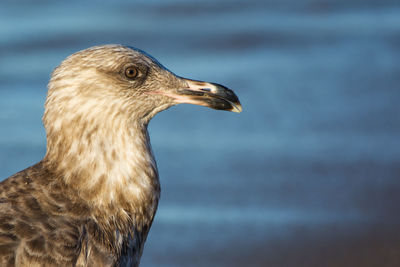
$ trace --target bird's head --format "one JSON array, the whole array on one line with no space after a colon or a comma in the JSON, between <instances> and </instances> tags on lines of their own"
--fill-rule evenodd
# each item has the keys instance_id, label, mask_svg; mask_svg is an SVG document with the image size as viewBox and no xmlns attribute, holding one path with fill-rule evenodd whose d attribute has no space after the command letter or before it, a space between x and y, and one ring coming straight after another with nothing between
<instances>
[{"instance_id":1,"label":"bird's head","mask_svg":"<svg viewBox=\"0 0 400 267\"><path fill-rule=\"evenodd\" d=\"M144 188L155 188L156 181L150 181L145 177L156 177L156 167L150 151L146 126L151 118L159 112L179 103L187 103L201 105L216 109L241 112L241 106L237 97L232 91L221 85L182 78L172 73L145 52L136 49L118 45L105 45L91 48L75 53L63 61L54 71L50 81L43 120L47 135L47 150L44 162L62 176L65 182L72 185L79 191L85 192L85 199L95 199L100 203L107 203L118 198L116 192L130 191L128 199L143 195Z\"/></svg>"},{"instance_id":2,"label":"bird's head","mask_svg":"<svg viewBox=\"0 0 400 267\"><path fill-rule=\"evenodd\" d=\"M186 103L200 105L216 109L237 112L241 112L242 108L237 96L230 89L218 84L187 79L177 76L163 66L155 59L141 50L119 45L106 45L91 48L75 53L62 62L54 71L49 85L49 93L45 109L62 109L67 112L72 108L75 116L80 113L86 116L102 115L110 106L113 112L123 112L133 120L147 123L157 113L179 103ZM52 108L53 102L57 106Z\"/></svg>"}]
</instances>

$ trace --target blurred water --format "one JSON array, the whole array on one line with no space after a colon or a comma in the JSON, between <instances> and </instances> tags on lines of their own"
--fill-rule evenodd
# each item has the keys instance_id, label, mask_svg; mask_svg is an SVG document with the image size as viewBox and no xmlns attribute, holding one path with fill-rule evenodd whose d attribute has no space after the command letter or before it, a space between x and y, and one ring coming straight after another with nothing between
<instances>
[{"instance_id":1,"label":"blurred water","mask_svg":"<svg viewBox=\"0 0 400 267\"><path fill-rule=\"evenodd\" d=\"M181 105L160 114L150 123L150 133L161 176L163 192L157 215L148 239L142 261L143 266L400 266L400 219L398 210L400 182L400 117L400 4L396 1L349 1L339 0L277 1L237 0L209 1L153 0L134 3L119 1L100 4L96 1L70 1L64 3L49 1L3 1L0 5L0 138L0 177L4 178L40 160L45 152L45 135L41 122L48 78L52 69L68 55L78 50L104 43L122 43L142 48L180 76L221 83L233 89L240 97L245 112L238 114L219 112L195 106Z\"/></svg>"}]
</instances>

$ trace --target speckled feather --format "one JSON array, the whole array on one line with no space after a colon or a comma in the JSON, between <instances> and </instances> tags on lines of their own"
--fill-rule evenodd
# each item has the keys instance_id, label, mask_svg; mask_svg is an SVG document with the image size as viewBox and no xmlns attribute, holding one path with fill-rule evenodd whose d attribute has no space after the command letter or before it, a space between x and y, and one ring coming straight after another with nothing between
<instances>
[{"instance_id":1,"label":"speckled feather","mask_svg":"<svg viewBox=\"0 0 400 267\"><path fill-rule=\"evenodd\" d=\"M47 135L47 152L45 158L39 163L8 178L0 184L0 266L134 266L138 265L146 237L156 211L160 190L157 169L151 150L147 129L148 121L158 112L175 104L169 98L157 95L148 96L142 93L155 88L176 87L181 81L142 51L117 45L107 45L88 49L70 56L54 71L50 82L43 120ZM120 71L127 64L132 64L143 72L135 81L126 81Z\"/></svg>"},{"instance_id":2,"label":"speckled feather","mask_svg":"<svg viewBox=\"0 0 400 267\"><path fill-rule=\"evenodd\" d=\"M44 159L37 164L10 177L0 184L0 266L138 266L145 241L156 211L160 194L160 186L157 168L152 152L147 127L150 119L159 112L179 103L191 103L218 109L241 112L240 101L232 91L221 85L185 79L175 75L143 51L119 45L106 45L87 49L71 55L54 70L49 84L43 120L47 136L47 151ZM132 67L136 76L132 79L125 72Z\"/></svg>"}]
</instances>

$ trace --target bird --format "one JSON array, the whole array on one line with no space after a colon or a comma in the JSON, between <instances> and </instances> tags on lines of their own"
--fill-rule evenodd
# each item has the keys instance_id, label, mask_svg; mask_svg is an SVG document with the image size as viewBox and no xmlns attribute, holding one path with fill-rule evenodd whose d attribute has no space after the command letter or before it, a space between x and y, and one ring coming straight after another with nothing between
<instances>
[{"instance_id":1,"label":"bird","mask_svg":"<svg viewBox=\"0 0 400 267\"><path fill-rule=\"evenodd\" d=\"M241 113L242 107L236 94L225 86L215 83L187 79L174 74L146 52L129 46L111 44L91 47L77 52L69 56L54 69L49 82L43 119L47 142L46 154L41 161L11 176L0 183L0 266L139 266L144 244L153 221L160 197L160 183L156 162L153 155L147 127L154 115L170 107L183 103L199 105L219 110Z\"/></svg>"}]
</instances>

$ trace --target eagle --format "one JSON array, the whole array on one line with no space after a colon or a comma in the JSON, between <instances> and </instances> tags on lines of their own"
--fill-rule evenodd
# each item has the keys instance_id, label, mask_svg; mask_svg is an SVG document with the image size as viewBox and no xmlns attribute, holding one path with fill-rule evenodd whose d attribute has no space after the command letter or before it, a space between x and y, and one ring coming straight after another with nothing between
<instances>
[{"instance_id":1,"label":"eagle","mask_svg":"<svg viewBox=\"0 0 400 267\"><path fill-rule=\"evenodd\" d=\"M132 47L120 45L103 45L89 48L70 55L54 70L49 81L43 123L46 131L47 149L44 158L36 164L11 176L0 183L0 266L138 266L146 239L156 212L160 195L160 185L157 167L152 151L147 128L150 119L159 112L181 103L200 105L219 110L241 112L242 108L238 98L233 91L219 84L187 79L177 76L144 51Z\"/></svg>"}]
</instances>

